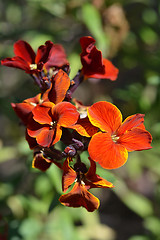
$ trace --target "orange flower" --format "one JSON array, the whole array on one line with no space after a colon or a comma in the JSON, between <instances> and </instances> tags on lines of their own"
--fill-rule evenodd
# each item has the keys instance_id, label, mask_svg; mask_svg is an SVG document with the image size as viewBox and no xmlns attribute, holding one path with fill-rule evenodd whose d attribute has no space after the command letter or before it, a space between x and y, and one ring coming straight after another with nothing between
<instances>
[{"instance_id":1,"label":"orange flower","mask_svg":"<svg viewBox=\"0 0 160 240\"><path fill-rule=\"evenodd\" d=\"M76 109L71 103L65 102L61 102L55 105L54 103L49 102L45 102L40 105L37 105L32 111L33 117L31 117L28 125L27 126L27 132L30 137L35 138L36 138L37 143L41 146L45 147L49 147L53 145L59 141L61 137L62 133L62 127L68 127L71 125L75 124L78 119L79 115L79 114Z\"/></svg>"},{"instance_id":2,"label":"orange flower","mask_svg":"<svg viewBox=\"0 0 160 240\"><path fill-rule=\"evenodd\" d=\"M143 150L150 149L151 147L152 136L149 132L145 130L145 128L143 124L144 120L144 114L137 114L130 116L122 123L122 115L120 111L117 107L112 104L108 102L101 101L94 104L88 108L88 115L89 119L93 125L97 127L101 130L93 136L89 144L88 149L90 155L93 160L97 162L104 168L108 169L112 169L120 167L127 161L128 155L128 151Z\"/></svg>"},{"instance_id":3,"label":"orange flower","mask_svg":"<svg viewBox=\"0 0 160 240\"><path fill-rule=\"evenodd\" d=\"M39 94L32 98L25 99L22 103L11 103L11 105L13 109L16 113L23 123L25 125L29 124L28 123L29 116L31 115L32 111L36 106L41 104L45 102L52 102L55 104L59 103L63 101L66 95L66 93L70 85L70 79L66 73L62 70L60 69L57 74L53 77L51 79L51 85L49 89L43 94Z\"/></svg>"},{"instance_id":4,"label":"orange flower","mask_svg":"<svg viewBox=\"0 0 160 240\"><path fill-rule=\"evenodd\" d=\"M70 192L61 196L58 200L64 205L70 207L84 207L88 210L87 211L91 212L99 208L99 199L92 195L88 190L92 188L109 188L113 187L113 184L102 178L98 175L96 173L96 166L95 162L90 159L92 158L89 158L91 166L90 167L88 172L84 163L79 162L74 165L74 169L69 166L69 159L66 159L63 165L63 169L62 186L63 191L66 192L70 186L74 183L76 183L75 184Z\"/></svg>"}]
</instances>

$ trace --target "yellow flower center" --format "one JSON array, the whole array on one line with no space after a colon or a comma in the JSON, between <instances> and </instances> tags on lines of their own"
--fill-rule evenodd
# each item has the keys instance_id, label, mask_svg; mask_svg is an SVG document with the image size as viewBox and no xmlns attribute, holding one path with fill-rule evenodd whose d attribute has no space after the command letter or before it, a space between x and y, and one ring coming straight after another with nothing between
<instances>
[{"instance_id":1,"label":"yellow flower center","mask_svg":"<svg viewBox=\"0 0 160 240\"><path fill-rule=\"evenodd\" d=\"M30 70L34 70L37 69L37 64L30 64Z\"/></svg>"},{"instance_id":2,"label":"yellow flower center","mask_svg":"<svg viewBox=\"0 0 160 240\"><path fill-rule=\"evenodd\" d=\"M119 137L117 135L113 134L111 137L113 142L117 143L116 142L118 141Z\"/></svg>"},{"instance_id":3,"label":"yellow flower center","mask_svg":"<svg viewBox=\"0 0 160 240\"><path fill-rule=\"evenodd\" d=\"M57 121L52 121L54 122L50 122L50 126L51 124L50 129L56 128L54 127L57 125Z\"/></svg>"}]
</instances>

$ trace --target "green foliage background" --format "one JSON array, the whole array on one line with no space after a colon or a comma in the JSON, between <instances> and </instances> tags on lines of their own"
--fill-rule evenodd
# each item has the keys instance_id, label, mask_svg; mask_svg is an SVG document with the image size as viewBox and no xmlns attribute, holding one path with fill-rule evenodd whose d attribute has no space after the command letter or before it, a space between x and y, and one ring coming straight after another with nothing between
<instances>
[{"instance_id":1,"label":"green foliage background","mask_svg":"<svg viewBox=\"0 0 160 240\"><path fill-rule=\"evenodd\" d=\"M38 90L29 77L21 70L7 68L1 66L0 73L0 178L0 237L6 231L10 240L74 240L160 240L160 230L160 128L160 42L159 38L160 28L159 18L160 14L160 3L155 0L126 0L116 1L104 0L80 1L72 0L9 0L5 1L0 0L0 40L0 53L1 59L13 56L13 43L20 39L28 41L35 50L47 40L62 44L66 50L71 66L71 79L81 67L79 56L80 52L79 38L86 35L94 36L98 48L103 51L103 56L108 58L118 67L120 72L117 81L102 80L98 82L85 81L76 92L74 96L85 104L91 104L96 101L103 100L111 101L121 110L124 117L137 113L145 113L145 126L153 136L153 150L130 153L126 165L114 171L108 171L98 168L98 173L103 177L113 182L116 187L112 190L94 190L95 195L99 197L101 201L100 209L93 213L89 213L84 209L70 209L59 204L58 199L61 193L61 172L53 165L45 174L31 168L32 154L24 138L24 127L19 125L18 119L10 106L10 102L19 102L36 94ZM83 159L87 159L87 154L83 154Z\"/></svg>"}]
</instances>

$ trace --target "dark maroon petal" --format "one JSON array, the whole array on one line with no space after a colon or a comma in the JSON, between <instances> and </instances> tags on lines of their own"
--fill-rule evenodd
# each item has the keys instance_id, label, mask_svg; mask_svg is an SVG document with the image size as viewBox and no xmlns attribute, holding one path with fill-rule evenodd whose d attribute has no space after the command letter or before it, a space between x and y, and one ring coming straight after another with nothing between
<instances>
[{"instance_id":1,"label":"dark maroon petal","mask_svg":"<svg viewBox=\"0 0 160 240\"><path fill-rule=\"evenodd\" d=\"M89 47L87 46L94 46L95 42L96 42L94 38L93 40L93 38L89 36L85 36L85 37L80 38L80 43L82 50L82 51L86 51L87 53L88 49L89 51L91 50L87 48Z\"/></svg>"},{"instance_id":2,"label":"dark maroon petal","mask_svg":"<svg viewBox=\"0 0 160 240\"><path fill-rule=\"evenodd\" d=\"M52 162L48 159L44 158L43 154L41 153L37 153L39 154L35 154L32 164L32 165L33 168L37 168L42 171L44 172L45 171L49 168Z\"/></svg>"},{"instance_id":3,"label":"dark maroon petal","mask_svg":"<svg viewBox=\"0 0 160 240\"><path fill-rule=\"evenodd\" d=\"M2 60L1 59L1 64L5 66L17 68L24 70L28 73L30 72L30 67L28 63L24 60L21 58L17 56L16 57L10 58L6 58Z\"/></svg>"},{"instance_id":4,"label":"dark maroon petal","mask_svg":"<svg viewBox=\"0 0 160 240\"><path fill-rule=\"evenodd\" d=\"M14 45L14 50L15 56L18 56L25 60L28 64L32 64L35 63L35 54L32 48L26 41L21 40L17 41Z\"/></svg>"},{"instance_id":5,"label":"dark maroon petal","mask_svg":"<svg viewBox=\"0 0 160 240\"><path fill-rule=\"evenodd\" d=\"M48 69L52 67L57 67L59 68L64 66L65 65L69 64L68 60L66 58L66 54L63 47L62 46L58 44L54 44L52 47L52 49L50 51L48 59L45 65L45 68Z\"/></svg>"},{"instance_id":6,"label":"dark maroon petal","mask_svg":"<svg viewBox=\"0 0 160 240\"><path fill-rule=\"evenodd\" d=\"M44 63L46 62L48 58L53 45L54 44L50 41L48 41L44 44L46 45L42 45L38 48L36 57L35 62L37 64L41 62Z\"/></svg>"}]
</instances>

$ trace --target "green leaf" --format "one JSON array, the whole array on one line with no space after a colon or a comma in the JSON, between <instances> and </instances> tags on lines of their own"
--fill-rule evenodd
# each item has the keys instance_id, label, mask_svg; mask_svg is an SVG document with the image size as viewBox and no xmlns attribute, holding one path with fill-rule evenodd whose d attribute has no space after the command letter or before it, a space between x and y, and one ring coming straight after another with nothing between
<instances>
[{"instance_id":1,"label":"green leaf","mask_svg":"<svg viewBox=\"0 0 160 240\"><path fill-rule=\"evenodd\" d=\"M160 219L154 216L150 217L149 216L146 220L145 218L144 226L154 234L157 236L160 236Z\"/></svg>"},{"instance_id":2,"label":"green leaf","mask_svg":"<svg viewBox=\"0 0 160 240\"><path fill-rule=\"evenodd\" d=\"M142 195L139 194L129 190L125 184L124 182L120 181L118 183L117 181L116 187L112 190L117 194L127 207L128 207L137 214L143 218L144 218L153 214L153 207L151 201Z\"/></svg>"}]
</instances>

